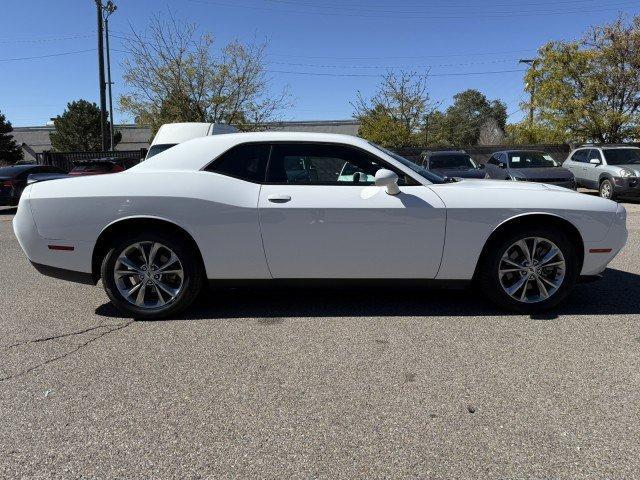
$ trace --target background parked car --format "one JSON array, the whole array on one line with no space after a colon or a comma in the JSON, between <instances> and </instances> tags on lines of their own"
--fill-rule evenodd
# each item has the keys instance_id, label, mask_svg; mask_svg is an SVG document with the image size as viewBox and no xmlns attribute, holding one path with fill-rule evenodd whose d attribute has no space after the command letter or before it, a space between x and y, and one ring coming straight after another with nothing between
<instances>
[{"instance_id":1,"label":"background parked car","mask_svg":"<svg viewBox=\"0 0 640 480\"><path fill-rule=\"evenodd\" d=\"M43 173L38 173L30 174L27 179L27 184L29 185L37 182L82 176L97 175L120 172L125 170L138 163L138 161L134 159L112 157L110 158L105 158L77 161L73 162L75 166L67 173L61 172Z\"/></svg>"},{"instance_id":2,"label":"background parked car","mask_svg":"<svg viewBox=\"0 0 640 480\"><path fill-rule=\"evenodd\" d=\"M102 158L87 160L75 161L74 166L69 172L69 176L77 176L96 175L121 172L137 163L129 159L112 157L108 158Z\"/></svg>"},{"instance_id":3,"label":"background parked car","mask_svg":"<svg viewBox=\"0 0 640 480\"><path fill-rule=\"evenodd\" d=\"M63 170L57 167L52 166L29 164L31 165L18 165L0 168L0 206L13 206L17 205L21 194L27 183L27 179L30 174L37 173L48 173L65 174Z\"/></svg>"},{"instance_id":4,"label":"background parked car","mask_svg":"<svg viewBox=\"0 0 640 480\"><path fill-rule=\"evenodd\" d=\"M574 176L569 169L564 168L549 155L544 152L538 151L509 150L496 152L492 155L485 166L486 173L485 178L546 183L576 190L576 184Z\"/></svg>"},{"instance_id":5,"label":"background parked car","mask_svg":"<svg viewBox=\"0 0 640 480\"><path fill-rule=\"evenodd\" d=\"M182 123L171 123L162 125L154 137L145 159L148 159L178 144L191 139L205 136L238 132L237 128L231 125L218 123L207 123L186 122Z\"/></svg>"},{"instance_id":6,"label":"background parked car","mask_svg":"<svg viewBox=\"0 0 640 480\"><path fill-rule=\"evenodd\" d=\"M638 181L640 174L640 148L625 146L583 146L573 151L563 165L574 174L578 185L586 188L597 189L601 197L611 199L617 196L640 196L640 185Z\"/></svg>"},{"instance_id":7,"label":"background parked car","mask_svg":"<svg viewBox=\"0 0 640 480\"><path fill-rule=\"evenodd\" d=\"M426 169L442 177L479 178L485 178L485 173L469 154L461 150L454 151L444 151L424 152L422 158L422 166Z\"/></svg>"}]
</instances>

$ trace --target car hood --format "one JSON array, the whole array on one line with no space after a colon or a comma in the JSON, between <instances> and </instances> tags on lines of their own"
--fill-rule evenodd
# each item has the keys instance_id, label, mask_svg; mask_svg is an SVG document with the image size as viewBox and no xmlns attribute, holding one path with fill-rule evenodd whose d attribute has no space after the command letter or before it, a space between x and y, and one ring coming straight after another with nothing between
<instances>
[{"instance_id":1,"label":"car hood","mask_svg":"<svg viewBox=\"0 0 640 480\"><path fill-rule=\"evenodd\" d=\"M496 208L517 214L533 210L537 211L568 212L575 210L583 210L601 212L615 213L618 207L618 203L595 196L582 194L570 189L548 184L533 182L521 182L501 180L484 180L468 179L450 183L437 184L430 187L442 200L449 209L467 209L472 208L479 212L483 209L487 208L491 209Z\"/></svg>"},{"instance_id":2,"label":"car hood","mask_svg":"<svg viewBox=\"0 0 640 480\"><path fill-rule=\"evenodd\" d=\"M440 176L445 177L470 178L476 178L474 179L484 178L485 174L484 170L476 169L441 169L431 169L430 171Z\"/></svg>"},{"instance_id":3,"label":"car hood","mask_svg":"<svg viewBox=\"0 0 640 480\"><path fill-rule=\"evenodd\" d=\"M510 167L509 172L512 176L538 180L553 179L565 179L569 180L573 179L573 175L569 170L562 167L545 167L541 168L527 168L519 169Z\"/></svg>"},{"instance_id":4,"label":"car hood","mask_svg":"<svg viewBox=\"0 0 640 480\"><path fill-rule=\"evenodd\" d=\"M570 194L578 194L573 190L551 185L547 185L542 183L528 182L517 182L506 180L462 179L460 181L444 185L454 185L461 188L468 188L478 190L508 190L531 191L546 191L550 190L566 192Z\"/></svg>"}]
</instances>

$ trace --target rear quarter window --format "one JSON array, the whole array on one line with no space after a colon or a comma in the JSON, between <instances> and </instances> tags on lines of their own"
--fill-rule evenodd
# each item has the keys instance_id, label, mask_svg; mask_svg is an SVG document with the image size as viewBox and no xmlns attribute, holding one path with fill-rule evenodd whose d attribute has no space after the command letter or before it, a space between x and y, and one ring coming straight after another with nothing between
<instances>
[{"instance_id":1,"label":"rear quarter window","mask_svg":"<svg viewBox=\"0 0 640 480\"><path fill-rule=\"evenodd\" d=\"M265 181L266 167L269 155L270 145L258 143L237 145L224 153L205 168L205 170L254 183L262 183Z\"/></svg>"}]
</instances>

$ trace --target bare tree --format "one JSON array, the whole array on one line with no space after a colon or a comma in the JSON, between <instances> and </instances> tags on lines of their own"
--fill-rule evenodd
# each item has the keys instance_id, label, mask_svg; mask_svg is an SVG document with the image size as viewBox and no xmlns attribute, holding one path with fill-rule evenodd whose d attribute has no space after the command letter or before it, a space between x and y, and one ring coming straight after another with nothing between
<instances>
[{"instance_id":1,"label":"bare tree","mask_svg":"<svg viewBox=\"0 0 640 480\"><path fill-rule=\"evenodd\" d=\"M131 56L123 61L124 80L129 88L129 92L119 98L121 109L132 114L137 123L150 125L155 132L163 123L181 121L216 122L232 123L242 130L262 129L265 122L275 120L280 112L290 105L290 97L286 88L276 94L272 94L270 86L271 82L264 67L266 44L245 44L235 40L216 53L212 35L196 33L196 25L178 20L171 16L166 20L154 15L145 35L140 35L135 30L124 40Z\"/></svg>"},{"instance_id":2,"label":"bare tree","mask_svg":"<svg viewBox=\"0 0 640 480\"><path fill-rule=\"evenodd\" d=\"M505 133L504 131L496 119L492 117L489 117L481 124L479 132L478 145L499 145L503 143L505 139Z\"/></svg>"}]
</instances>

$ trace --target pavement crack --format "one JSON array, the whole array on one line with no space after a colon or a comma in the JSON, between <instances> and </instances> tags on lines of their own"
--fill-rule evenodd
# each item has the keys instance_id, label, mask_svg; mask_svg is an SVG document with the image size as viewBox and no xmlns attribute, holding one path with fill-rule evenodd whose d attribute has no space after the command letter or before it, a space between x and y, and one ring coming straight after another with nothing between
<instances>
[{"instance_id":1,"label":"pavement crack","mask_svg":"<svg viewBox=\"0 0 640 480\"><path fill-rule=\"evenodd\" d=\"M43 342L49 341L72 336L79 335L98 329L107 327L110 325L101 324L96 326L87 328L82 330L45 337L28 340L4 346L3 348L8 349L14 348L25 345Z\"/></svg>"},{"instance_id":2,"label":"pavement crack","mask_svg":"<svg viewBox=\"0 0 640 480\"><path fill-rule=\"evenodd\" d=\"M127 322L117 325L109 329L107 325L103 325L87 329L82 332L76 332L68 334L64 334L53 338L59 338L76 334L83 333L101 328L108 328L107 330L92 338L78 345L74 349L46 360L34 366L7 376L0 378L0 382L11 380L29 373L46 365L65 358L76 353L77 352L106 335L125 328L132 324L136 320L132 320ZM44 338L28 342L24 342L24 344L35 343L48 340L52 338Z\"/></svg>"}]
</instances>

